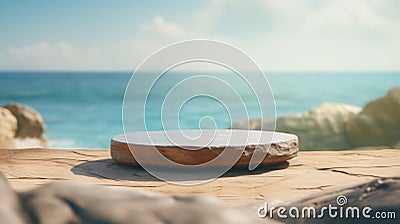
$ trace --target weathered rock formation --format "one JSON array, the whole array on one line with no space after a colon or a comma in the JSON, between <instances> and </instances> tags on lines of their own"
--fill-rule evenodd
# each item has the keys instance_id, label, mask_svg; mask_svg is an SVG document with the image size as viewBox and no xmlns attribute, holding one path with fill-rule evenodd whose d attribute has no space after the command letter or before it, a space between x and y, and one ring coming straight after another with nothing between
<instances>
[{"instance_id":1,"label":"weathered rock formation","mask_svg":"<svg viewBox=\"0 0 400 224\"><path fill-rule=\"evenodd\" d=\"M325 103L318 107L304 113L295 115L282 117L277 119L277 125L276 130L291 133L298 135L300 143L300 149L309 150L340 149L345 149L352 148L346 133L346 122L360 112L361 108L354 106L342 104Z\"/></svg>"},{"instance_id":2,"label":"weathered rock formation","mask_svg":"<svg viewBox=\"0 0 400 224\"><path fill-rule=\"evenodd\" d=\"M276 131L296 134L299 138L300 146L300 150L313 150L336 149L345 149L352 148L346 133L346 122L360 112L361 108L352 105L329 103L325 103L320 106L303 113L285 116L278 118L276 122ZM262 124L260 119L250 120L250 129L262 130L266 130L270 129L272 121L268 120ZM233 125L232 128L243 128L247 126L244 120Z\"/></svg>"},{"instance_id":3,"label":"weathered rock formation","mask_svg":"<svg viewBox=\"0 0 400 224\"><path fill-rule=\"evenodd\" d=\"M349 120L347 124L347 130L350 141L355 146L381 146L381 145L399 148L400 144L400 88L393 88L383 97L368 103L360 113Z\"/></svg>"},{"instance_id":4,"label":"weathered rock formation","mask_svg":"<svg viewBox=\"0 0 400 224\"><path fill-rule=\"evenodd\" d=\"M0 148L31 147L48 147L48 141L43 135L45 131L45 125L43 120L41 116L38 112L31 108L27 106L19 104L9 104L3 107L0 107Z\"/></svg>"},{"instance_id":5,"label":"weathered rock formation","mask_svg":"<svg viewBox=\"0 0 400 224\"><path fill-rule=\"evenodd\" d=\"M309 111L303 113L281 117L276 120L276 131L285 132L296 134L299 138L300 150L348 149L349 148L371 147L382 148L400 148L400 88L393 88L383 97L367 104L364 109L349 105L341 104L326 103ZM274 121L268 120L261 122L260 118L247 121L240 121L234 124L231 128L238 129L245 129L249 126L253 130L271 130Z\"/></svg>"},{"instance_id":6,"label":"weathered rock formation","mask_svg":"<svg viewBox=\"0 0 400 224\"><path fill-rule=\"evenodd\" d=\"M14 139L16 134L17 128L17 120L15 116L8 109L0 107L0 147L4 147L9 146L13 147L14 145Z\"/></svg>"},{"instance_id":7,"label":"weathered rock formation","mask_svg":"<svg viewBox=\"0 0 400 224\"><path fill-rule=\"evenodd\" d=\"M31 137L33 138L37 138L41 137L45 130L45 127L44 122L42 118L38 112L31 108L30 107L19 104L9 104L3 107L9 110L10 110L13 115L17 118L18 122L18 128L16 133L16 137L25 138Z\"/></svg>"}]
</instances>

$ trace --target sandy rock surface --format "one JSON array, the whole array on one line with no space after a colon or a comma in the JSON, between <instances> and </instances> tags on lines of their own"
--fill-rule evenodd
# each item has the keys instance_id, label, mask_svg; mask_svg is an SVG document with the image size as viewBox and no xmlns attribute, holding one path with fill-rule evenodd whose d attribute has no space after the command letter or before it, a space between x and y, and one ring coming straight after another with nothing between
<instances>
[{"instance_id":1,"label":"sandy rock surface","mask_svg":"<svg viewBox=\"0 0 400 224\"><path fill-rule=\"evenodd\" d=\"M72 150L38 149L20 149L16 150L2 150L0 154L0 171L4 174L5 178L0 173L0 223L150 223L280 223L350 223L345 219L307 219L281 220L275 213L272 219L268 218L262 219L257 216L257 209L266 202L274 206L298 207L313 206L319 208L330 204L335 205L338 196L343 195L347 197L347 206L370 206L376 211L380 210L400 212L400 203L398 197L400 186L400 152L395 149L368 150L326 151L300 152L297 159L286 164L258 168L254 171L239 169L233 169L223 176L205 184L190 186L182 186L170 184L157 180L139 167L122 165L110 159L108 150ZM358 219L351 222L368 223L372 220Z\"/></svg>"},{"instance_id":2,"label":"sandy rock surface","mask_svg":"<svg viewBox=\"0 0 400 224\"><path fill-rule=\"evenodd\" d=\"M326 151L300 151L296 159L292 161L272 166L259 167L252 172L245 169L234 169L219 178L201 185L187 186L174 185L158 180L139 167L123 165L111 159L110 150L67 150L45 149L22 149L10 150L2 149L0 153L0 170L9 181L13 189L20 191L26 191L53 181L72 180L112 186L126 186L166 193L183 193L212 195L232 205L246 204L266 200L294 200L302 198L326 189L360 183L379 177L392 177L400 175L400 151L395 149Z\"/></svg>"}]
</instances>

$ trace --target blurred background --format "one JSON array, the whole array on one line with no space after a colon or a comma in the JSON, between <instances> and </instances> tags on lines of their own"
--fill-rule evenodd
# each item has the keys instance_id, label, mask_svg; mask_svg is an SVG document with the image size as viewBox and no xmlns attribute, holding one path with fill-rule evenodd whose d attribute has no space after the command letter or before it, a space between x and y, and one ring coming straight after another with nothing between
<instances>
[{"instance_id":1,"label":"blurred background","mask_svg":"<svg viewBox=\"0 0 400 224\"><path fill-rule=\"evenodd\" d=\"M155 1L40 1L0 1L0 106L12 103L21 103L33 108L42 115L46 128L45 137L49 139L50 146L60 148L108 148L110 138L114 135L123 133L121 117L122 102L125 88L136 67L150 55L162 47L183 40L201 38L214 39L232 44L250 55L265 73L275 97L277 117L304 112L325 102L344 103L362 107L369 102L386 94L389 89L400 85L400 5L396 0L313 1L309 0L279 1L268 0L262 1ZM206 108L201 100L182 112L182 126L188 129L198 128L198 119L208 114L216 118L218 129L231 127L231 122L221 106L210 103ZM211 73L207 66L195 66L188 70L173 70L174 74L186 75ZM147 119L151 130L160 130L160 125L155 120L160 118L155 108L155 114ZM250 118L258 118L252 106L254 102L248 99ZM154 102L161 100L155 93ZM161 88L155 91L166 91Z\"/></svg>"}]
</instances>

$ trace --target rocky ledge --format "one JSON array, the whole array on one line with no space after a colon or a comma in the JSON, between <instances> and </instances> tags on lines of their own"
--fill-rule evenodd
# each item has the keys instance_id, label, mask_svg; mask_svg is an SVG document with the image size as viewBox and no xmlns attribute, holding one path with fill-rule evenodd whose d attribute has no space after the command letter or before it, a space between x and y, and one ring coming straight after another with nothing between
<instances>
[{"instance_id":1,"label":"rocky ledge","mask_svg":"<svg viewBox=\"0 0 400 224\"><path fill-rule=\"evenodd\" d=\"M264 223L272 220L260 219L257 215L257 208L265 202L275 206L297 206L301 207L312 205L319 207L334 203L338 196L345 195L348 199L348 205L360 206L369 205L372 209L394 211L399 216L400 203L397 196L400 188L400 151L395 149L330 151L319 151L299 152L297 159L286 163L270 166L260 167L253 171L242 169L233 169L220 178L205 184L187 187L169 184L156 179L138 167L122 165L111 159L108 150L78 150L20 149L18 150L2 150L0 154L0 170L8 181L4 179L0 180L0 223L149 223ZM331 219L292 220L294 222L311 222L330 223ZM334 221L347 222L346 218Z\"/></svg>"}]
</instances>

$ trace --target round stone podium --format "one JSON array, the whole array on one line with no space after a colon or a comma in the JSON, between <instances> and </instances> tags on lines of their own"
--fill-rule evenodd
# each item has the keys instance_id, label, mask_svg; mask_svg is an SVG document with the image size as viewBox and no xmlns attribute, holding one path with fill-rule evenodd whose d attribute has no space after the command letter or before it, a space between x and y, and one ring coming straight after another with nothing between
<instances>
[{"instance_id":1,"label":"round stone podium","mask_svg":"<svg viewBox=\"0 0 400 224\"><path fill-rule=\"evenodd\" d=\"M163 131L135 132L114 136L111 141L110 145L111 157L115 160L123 164L134 165L140 165L132 154L131 150L145 150L141 153L155 149L159 152L166 158L176 163L186 165L197 165L206 163L216 158L225 150L243 150L240 157L234 165L236 167L241 167L248 166L252 157L257 150L268 150L259 165L270 165L284 162L295 157L299 150L298 143L298 139L296 135L284 133L263 131L247 130L233 130L229 129L213 130L206 130L171 130ZM148 161L140 161L151 163L157 165L150 157ZM226 166L231 164L225 164L223 160L221 166Z\"/></svg>"}]
</instances>

